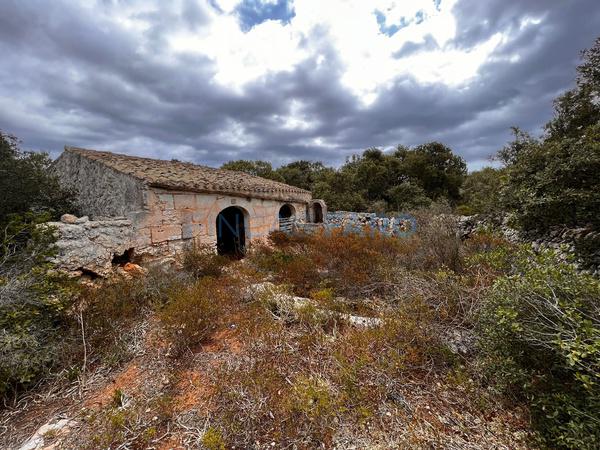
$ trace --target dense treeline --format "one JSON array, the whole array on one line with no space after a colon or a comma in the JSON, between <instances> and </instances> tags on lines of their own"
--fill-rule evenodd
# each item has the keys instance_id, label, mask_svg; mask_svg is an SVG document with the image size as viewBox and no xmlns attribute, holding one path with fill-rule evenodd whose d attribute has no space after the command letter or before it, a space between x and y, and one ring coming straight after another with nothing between
<instances>
[{"instance_id":1,"label":"dense treeline","mask_svg":"<svg viewBox=\"0 0 600 450\"><path fill-rule=\"evenodd\" d=\"M431 142L412 148L399 146L392 152L384 152L379 149L373 148L364 151L362 155L355 155L338 169L327 167L322 162L296 161L274 170L267 161L255 161L239 160L226 163L221 167L233 170L239 170L313 191L316 197L324 199L332 210L392 212L419 207L428 206L434 201L442 201L454 206L460 201L460 190L467 174L465 161L448 147L438 142Z\"/></svg>"}]
</instances>

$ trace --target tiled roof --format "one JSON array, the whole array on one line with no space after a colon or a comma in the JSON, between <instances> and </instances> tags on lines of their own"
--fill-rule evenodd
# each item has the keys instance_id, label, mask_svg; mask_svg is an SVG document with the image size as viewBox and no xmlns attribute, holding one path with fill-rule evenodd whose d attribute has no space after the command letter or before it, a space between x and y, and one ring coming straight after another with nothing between
<instances>
[{"instance_id":1,"label":"tiled roof","mask_svg":"<svg viewBox=\"0 0 600 450\"><path fill-rule=\"evenodd\" d=\"M310 192L287 184L251 175L241 172L215 168L172 160L161 160L131 156L108 152L66 146L64 151L76 154L103 164L117 171L131 176L142 181L150 186L167 189L198 192L219 193L237 195L247 195L251 197L268 198L305 202L310 200L311 196Z\"/></svg>"}]
</instances>

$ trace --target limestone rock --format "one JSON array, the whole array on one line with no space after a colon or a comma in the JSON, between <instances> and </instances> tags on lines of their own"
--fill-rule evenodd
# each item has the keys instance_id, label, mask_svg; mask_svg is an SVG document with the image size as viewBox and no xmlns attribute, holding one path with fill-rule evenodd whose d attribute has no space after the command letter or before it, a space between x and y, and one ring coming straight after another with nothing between
<instances>
[{"instance_id":1,"label":"limestone rock","mask_svg":"<svg viewBox=\"0 0 600 450\"><path fill-rule=\"evenodd\" d=\"M282 318L290 320L297 318L299 312L304 308L310 307L314 308L313 314L317 315L323 318L334 317L344 321L353 326L364 328L369 328L378 327L383 325L383 321L378 318L356 316L348 314L341 314L318 306L314 300L307 298L295 296L285 293L281 286L278 286L270 282L263 282L248 286L242 293L244 301L264 301L276 304L277 308L277 315Z\"/></svg>"},{"instance_id":2,"label":"limestone rock","mask_svg":"<svg viewBox=\"0 0 600 450\"><path fill-rule=\"evenodd\" d=\"M77 218L75 215L69 214L63 214L60 219L61 222L64 223L68 224L72 224L76 223L78 219Z\"/></svg>"},{"instance_id":3,"label":"limestone rock","mask_svg":"<svg viewBox=\"0 0 600 450\"><path fill-rule=\"evenodd\" d=\"M138 265L130 262L128 262L123 266L123 270L126 272L134 274L145 274L147 271L145 269Z\"/></svg>"},{"instance_id":4,"label":"limestone rock","mask_svg":"<svg viewBox=\"0 0 600 450\"><path fill-rule=\"evenodd\" d=\"M53 419L39 428L18 450L48 450L56 447L52 445L49 446L45 444L46 437L52 435L53 439L59 439L69 433L78 422L65 418L58 417Z\"/></svg>"},{"instance_id":5,"label":"limestone rock","mask_svg":"<svg viewBox=\"0 0 600 450\"><path fill-rule=\"evenodd\" d=\"M52 262L56 264L57 268L70 272L81 271L89 271L103 276L108 274L112 268L112 259L115 254L121 255L127 250L133 247L134 233L130 221L121 219L115 220L89 221L89 219L78 223L64 222L64 215L60 222L51 222L47 224L56 229L57 239L56 244L58 251ZM67 218L70 222L73 218Z\"/></svg>"}]
</instances>

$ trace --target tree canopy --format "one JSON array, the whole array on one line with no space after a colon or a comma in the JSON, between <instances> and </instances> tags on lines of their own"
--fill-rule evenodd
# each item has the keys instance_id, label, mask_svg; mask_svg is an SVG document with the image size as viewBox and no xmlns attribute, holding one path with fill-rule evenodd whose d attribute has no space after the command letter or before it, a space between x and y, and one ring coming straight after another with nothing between
<instances>
[{"instance_id":1,"label":"tree canopy","mask_svg":"<svg viewBox=\"0 0 600 450\"><path fill-rule=\"evenodd\" d=\"M13 136L0 132L0 191L2 195L0 199L0 224L5 224L13 215L23 215L29 213L39 214L44 213L51 218L56 218L66 212L74 212L74 208L72 192L67 191L61 187L56 177L52 175L49 169L52 161L47 153L25 152L20 149L18 140Z\"/></svg>"},{"instance_id":2,"label":"tree canopy","mask_svg":"<svg viewBox=\"0 0 600 450\"><path fill-rule=\"evenodd\" d=\"M518 129L514 128L514 139L499 152L499 158L505 165L507 178L502 190L502 199L505 208L514 212L519 225L526 230L543 233L553 226L565 226L574 227L590 225L600 227L600 126L600 37L592 48L582 52L582 63L577 69L576 86L559 97L554 104L554 117L545 127L545 134L539 140Z\"/></svg>"},{"instance_id":3,"label":"tree canopy","mask_svg":"<svg viewBox=\"0 0 600 450\"><path fill-rule=\"evenodd\" d=\"M375 148L366 149L362 154L351 157L339 168L326 167L323 163L302 160L293 162L272 171L271 165L264 161L234 161L224 164L223 168L231 168L267 178L280 180L288 184L312 191L315 197L324 199L332 210L343 210L362 211L371 210L389 212L429 205L432 201L443 200L455 205L460 197L460 188L466 175L466 164L462 158L454 154L450 148L438 142L431 142L411 149L400 145L391 153ZM260 172L256 168L269 168Z\"/></svg>"}]
</instances>

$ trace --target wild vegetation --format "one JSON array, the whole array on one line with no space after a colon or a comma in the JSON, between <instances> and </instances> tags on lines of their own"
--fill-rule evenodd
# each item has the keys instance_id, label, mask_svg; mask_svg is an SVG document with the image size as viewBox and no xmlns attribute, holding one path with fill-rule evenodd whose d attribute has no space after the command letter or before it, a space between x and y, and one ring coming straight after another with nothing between
<instances>
[{"instance_id":1,"label":"wild vegetation","mask_svg":"<svg viewBox=\"0 0 600 450\"><path fill-rule=\"evenodd\" d=\"M508 242L491 230L482 230L463 241L457 237L455 217L437 212L511 213L516 226L541 234L553 226L598 226L600 154L600 63L600 40L583 55L576 87L559 98L545 135L537 139L515 129L515 140L498 153L504 167L466 174L464 162L441 143L432 143L385 153L373 148L336 169L303 160L275 170L267 163L240 161L226 165L311 189L334 209L393 211L411 209L419 225L417 233L401 239L365 230L361 233L319 232L308 234L271 233L268 241L252 246L242 261L215 255L210 247L190 246L174 266L159 266L106 279L75 282L54 271L47 258L53 254L54 233L43 222L73 209L72 194L59 189L57 180L48 173L49 157L20 151L15 138L0 135L0 183L11 196L3 196L1 208L0 283L0 447L12 448L57 413L74 420L72 433L48 432L44 439L66 448L351 448L599 448L600 439L600 280L575 268L562 254Z\"/></svg>"}]
</instances>

